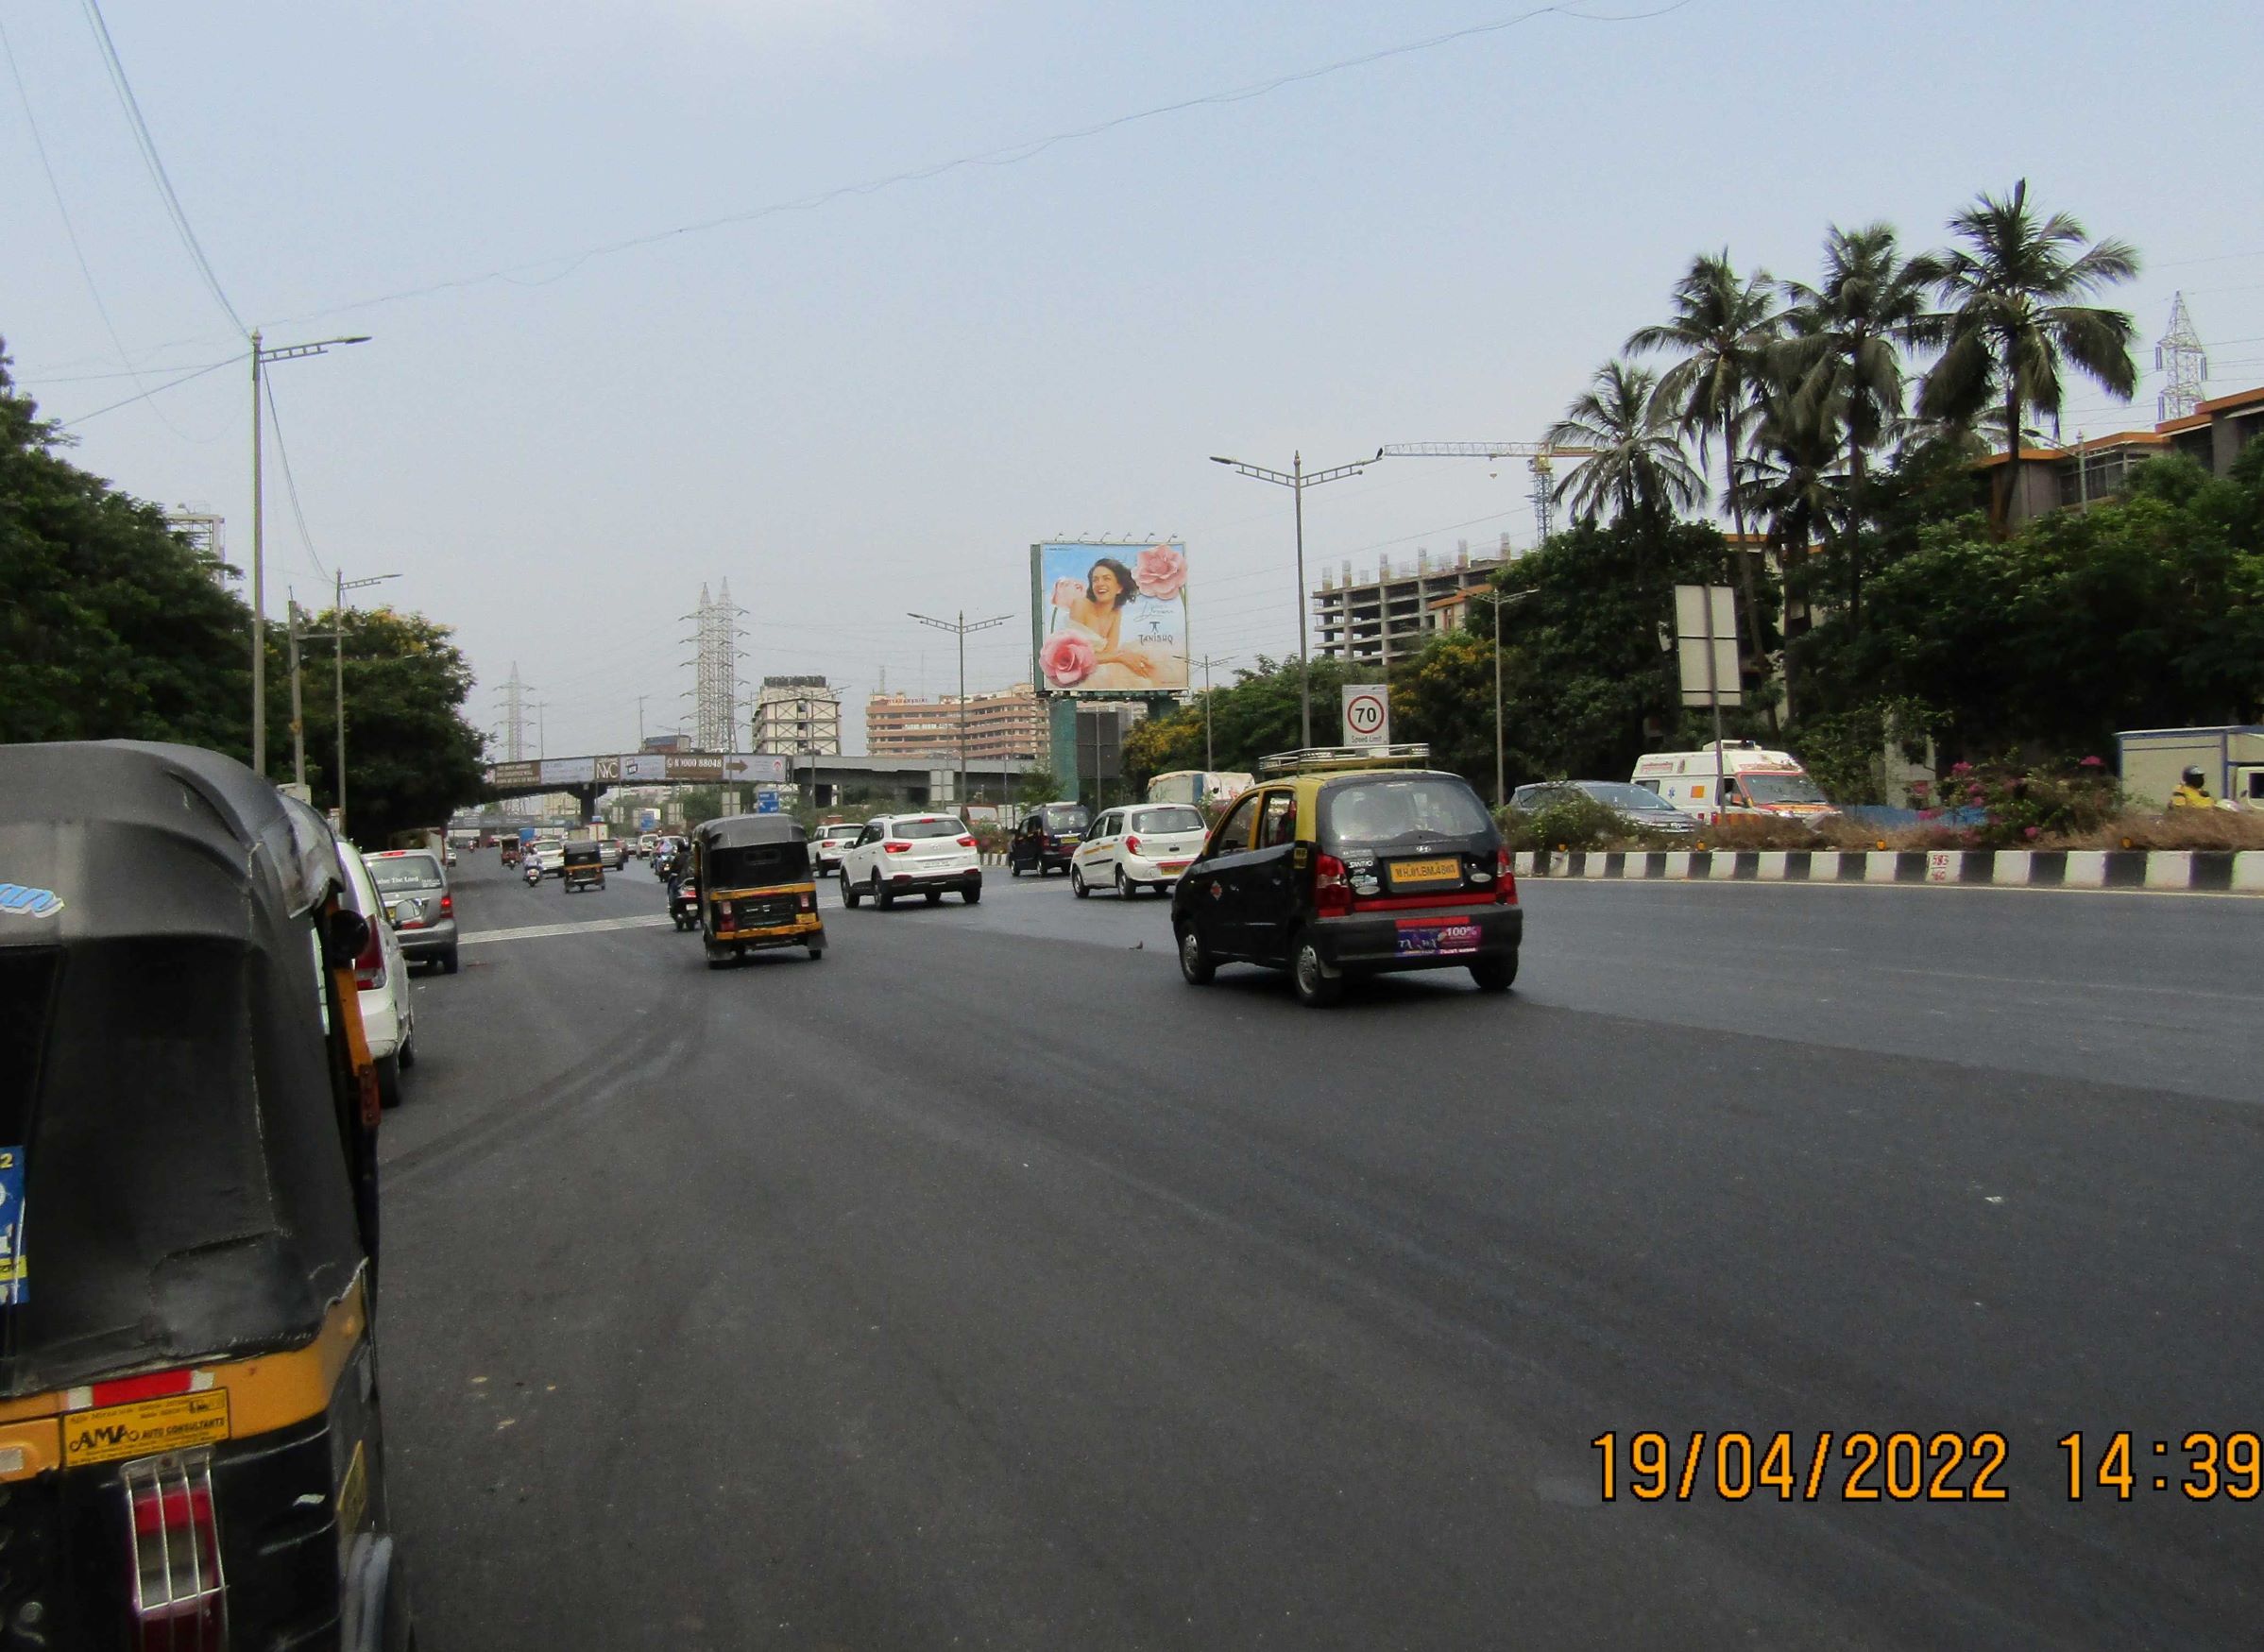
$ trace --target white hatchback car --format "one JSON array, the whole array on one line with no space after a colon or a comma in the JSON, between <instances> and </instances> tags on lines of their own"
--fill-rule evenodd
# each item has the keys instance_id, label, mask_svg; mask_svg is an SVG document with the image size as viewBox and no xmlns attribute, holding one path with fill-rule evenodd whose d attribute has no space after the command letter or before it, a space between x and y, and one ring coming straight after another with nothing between
<instances>
[{"instance_id":1,"label":"white hatchback car","mask_svg":"<svg viewBox=\"0 0 2264 1652\"><path fill-rule=\"evenodd\" d=\"M863 822L846 822L825 826L811 843L812 862L817 876L824 877L840 871L843 853L858 840L863 830Z\"/></svg>"},{"instance_id":2,"label":"white hatchback car","mask_svg":"<svg viewBox=\"0 0 2264 1652\"><path fill-rule=\"evenodd\" d=\"M354 908L370 926L370 939L353 963L360 1013L369 1051L376 1067L382 1103L388 1109L400 1104L400 1073L415 1064L416 1053L412 983L407 962L371 876L358 850L341 843L338 851Z\"/></svg>"},{"instance_id":3,"label":"white hatchback car","mask_svg":"<svg viewBox=\"0 0 2264 1652\"><path fill-rule=\"evenodd\" d=\"M1094 823L1072 857L1069 874L1072 889L1081 899L1089 895L1095 887L1113 887L1119 896L1129 897L1146 887L1166 894L1204 845L1208 829L1200 811L1183 803L1118 807L1104 811Z\"/></svg>"},{"instance_id":4,"label":"white hatchback car","mask_svg":"<svg viewBox=\"0 0 2264 1652\"><path fill-rule=\"evenodd\" d=\"M977 903L981 895L982 875L975 839L957 816L928 812L877 817L867 822L855 843L841 852L841 875L844 903L854 909L867 894L885 911L901 895L924 894L930 905L939 903L945 892L958 892L968 905Z\"/></svg>"}]
</instances>

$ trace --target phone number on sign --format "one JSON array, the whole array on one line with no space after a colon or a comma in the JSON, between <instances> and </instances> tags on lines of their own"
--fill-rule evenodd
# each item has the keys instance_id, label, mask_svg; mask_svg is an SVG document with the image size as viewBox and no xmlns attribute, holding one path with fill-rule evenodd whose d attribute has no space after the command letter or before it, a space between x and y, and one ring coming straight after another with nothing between
<instances>
[{"instance_id":1,"label":"phone number on sign","mask_svg":"<svg viewBox=\"0 0 2264 1652\"><path fill-rule=\"evenodd\" d=\"M1788 1501L1994 1502L2007 1499L2007 1490L1997 1483L2009 1451L2002 1433L1822 1431L1813 1436L1699 1431L1678 1436L1658 1431L1602 1434L1590 1442L1601 1455L1601 1497L1608 1504L1628 1494L1640 1501L1687 1501L1703 1493L1732 1503L1759 1497Z\"/></svg>"}]
</instances>

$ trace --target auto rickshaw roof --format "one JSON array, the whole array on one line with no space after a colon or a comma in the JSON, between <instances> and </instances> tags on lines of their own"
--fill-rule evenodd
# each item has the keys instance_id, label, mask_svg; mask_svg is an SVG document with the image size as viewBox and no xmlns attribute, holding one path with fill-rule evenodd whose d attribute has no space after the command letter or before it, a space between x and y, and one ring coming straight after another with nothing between
<instances>
[{"instance_id":1,"label":"auto rickshaw roof","mask_svg":"<svg viewBox=\"0 0 2264 1652\"><path fill-rule=\"evenodd\" d=\"M701 824L693 835L709 850L808 843L808 832L794 817L779 813L763 814L744 814L716 818Z\"/></svg>"},{"instance_id":2,"label":"auto rickshaw roof","mask_svg":"<svg viewBox=\"0 0 2264 1652\"><path fill-rule=\"evenodd\" d=\"M602 857L601 844L592 841L571 841L565 843L563 851L563 861L577 864L587 864L597 862Z\"/></svg>"}]
</instances>

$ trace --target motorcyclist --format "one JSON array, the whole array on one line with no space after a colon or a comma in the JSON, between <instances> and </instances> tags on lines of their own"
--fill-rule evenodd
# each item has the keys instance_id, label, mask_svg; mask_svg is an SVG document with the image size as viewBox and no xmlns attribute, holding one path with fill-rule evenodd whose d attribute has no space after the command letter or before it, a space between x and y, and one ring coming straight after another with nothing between
<instances>
[{"instance_id":1,"label":"motorcyclist","mask_svg":"<svg viewBox=\"0 0 2264 1652\"><path fill-rule=\"evenodd\" d=\"M2170 809L2210 809L2215 807L2216 801L2207 791L2204 774L2198 766L2187 768L2183 773L2181 784L2170 792Z\"/></svg>"}]
</instances>

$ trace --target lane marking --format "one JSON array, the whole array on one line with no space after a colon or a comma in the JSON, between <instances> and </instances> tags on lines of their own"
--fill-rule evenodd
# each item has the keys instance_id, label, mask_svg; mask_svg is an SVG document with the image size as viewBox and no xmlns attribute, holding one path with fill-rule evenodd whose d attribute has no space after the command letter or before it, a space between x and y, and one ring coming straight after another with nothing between
<instances>
[{"instance_id":1,"label":"lane marking","mask_svg":"<svg viewBox=\"0 0 2264 1652\"><path fill-rule=\"evenodd\" d=\"M575 933L612 931L662 927L672 924L672 920L664 914L520 927L462 934L459 939L460 945L544 938Z\"/></svg>"}]
</instances>

